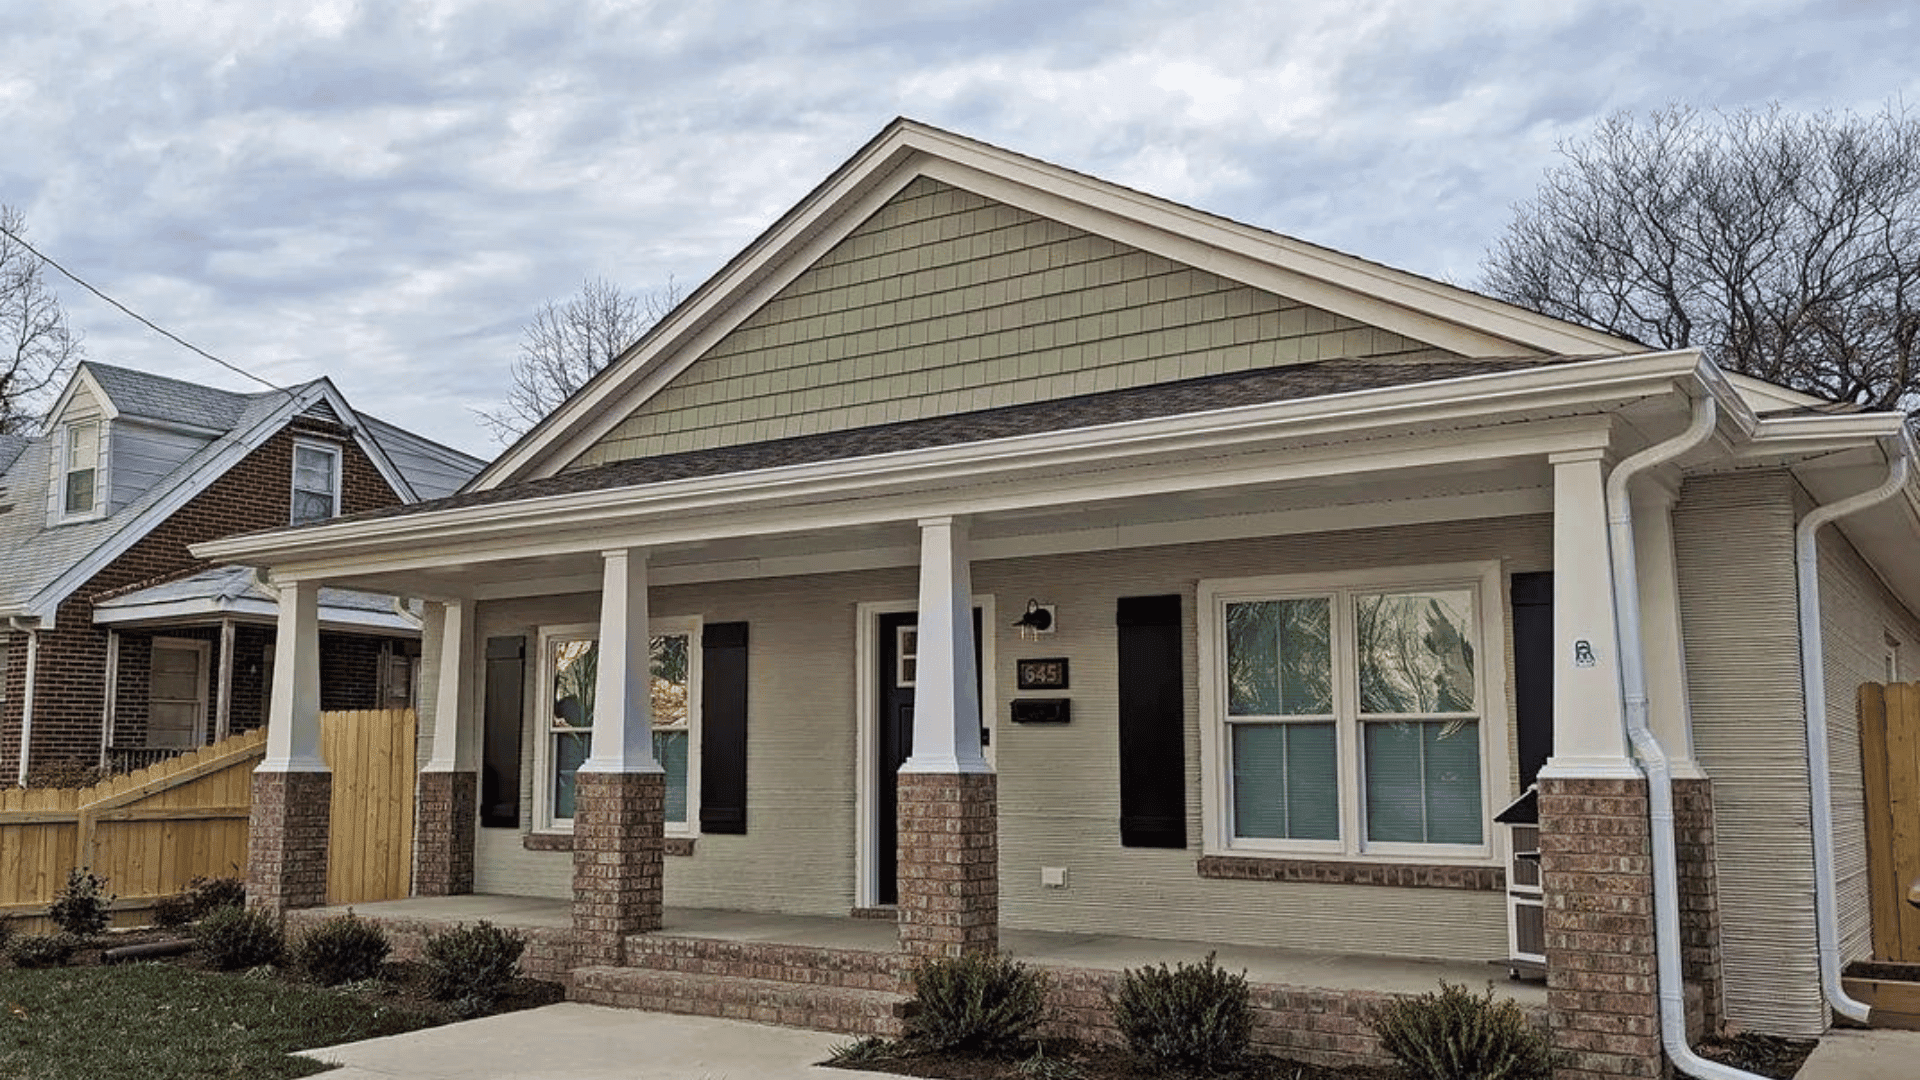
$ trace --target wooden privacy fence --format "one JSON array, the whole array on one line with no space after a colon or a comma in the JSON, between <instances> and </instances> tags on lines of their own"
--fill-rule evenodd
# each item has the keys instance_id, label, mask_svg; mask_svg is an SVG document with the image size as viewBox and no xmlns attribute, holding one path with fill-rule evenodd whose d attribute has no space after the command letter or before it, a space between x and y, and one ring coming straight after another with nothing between
<instances>
[{"instance_id":1,"label":"wooden privacy fence","mask_svg":"<svg viewBox=\"0 0 1920 1080\"><path fill-rule=\"evenodd\" d=\"M1859 692L1866 805L1874 957L1883 961L1920 963L1920 910L1906 902L1909 887L1920 879L1920 684L1864 684Z\"/></svg>"},{"instance_id":2,"label":"wooden privacy fence","mask_svg":"<svg viewBox=\"0 0 1920 1080\"><path fill-rule=\"evenodd\" d=\"M195 876L245 876L252 770L265 753L265 730L257 730L83 789L0 789L0 916L26 917L19 929L37 933L51 928L43 913L73 868L87 868L108 879L118 923L137 923L158 899L184 891ZM334 774L328 900L343 903L406 897L410 888L415 717L411 710L324 713L321 750Z\"/></svg>"}]
</instances>

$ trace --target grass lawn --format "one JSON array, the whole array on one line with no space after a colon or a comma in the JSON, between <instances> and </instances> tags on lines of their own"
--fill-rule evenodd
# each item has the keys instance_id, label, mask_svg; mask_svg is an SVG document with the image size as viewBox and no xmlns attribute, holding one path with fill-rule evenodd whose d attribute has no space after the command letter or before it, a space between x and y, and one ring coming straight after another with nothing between
<instances>
[{"instance_id":1,"label":"grass lawn","mask_svg":"<svg viewBox=\"0 0 1920 1080\"><path fill-rule=\"evenodd\" d=\"M54 1080L299 1077L326 1067L289 1052L413 1030L447 1019L411 1003L376 994L321 989L273 979L221 975L169 964L135 964L110 967L75 967L40 970L0 969L0 1076L10 1080Z\"/></svg>"}]
</instances>

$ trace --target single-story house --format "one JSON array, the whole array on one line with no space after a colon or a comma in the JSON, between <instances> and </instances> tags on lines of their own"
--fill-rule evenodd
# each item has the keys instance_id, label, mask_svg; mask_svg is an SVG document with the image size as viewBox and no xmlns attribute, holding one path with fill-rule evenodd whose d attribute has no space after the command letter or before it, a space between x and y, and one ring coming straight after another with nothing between
<instances>
[{"instance_id":1,"label":"single-story house","mask_svg":"<svg viewBox=\"0 0 1920 1080\"><path fill-rule=\"evenodd\" d=\"M280 655L250 875L257 903L318 904L302 840L328 783L314 751L316 598L329 587L425 597L432 751L422 774L416 892L544 897L571 904L576 971L620 965L669 907L894 920L908 956L992 949L1003 930L1128 935L1359 955L1543 965L1554 1038L1593 1075L1653 1075L1686 1006L1753 1031L1808 1035L1846 1008L1837 965L1865 954L1868 926L1855 686L1900 677L1920 636L1920 519L1903 416L1849 410L1721 369L1695 351L1663 352L902 119L891 124L556 412L452 497L197 546L203 557L263 568L280 590Z\"/></svg>"}]
</instances>

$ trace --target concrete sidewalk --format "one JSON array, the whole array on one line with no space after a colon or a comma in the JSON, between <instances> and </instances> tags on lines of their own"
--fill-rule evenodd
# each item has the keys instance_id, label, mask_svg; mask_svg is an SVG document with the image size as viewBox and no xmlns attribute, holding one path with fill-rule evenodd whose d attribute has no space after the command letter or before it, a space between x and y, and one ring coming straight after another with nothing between
<instances>
[{"instance_id":1,"label":"concrete sidewalk","mask_svg":"<svg viewBox=\"0 0 1920 1080\"><path fill-rule=\"evenodd\" d=\"M884 1074L814 1068L836 1044L852 1041L853 1037L700 1017L679 1016L563 1003L398 1035L306 1051L301 1056L345 1066L323 1075L329 1080L660 1080L859 1080Z\"/></svg>"},{"instance_id":2,"label":"concrete sidewalk","mask_svg":"<svg viewBox=\"0 0 1920 1080\"><path fill-rule=\"evenodd\" d=\"M1797 1074L1795 1080L1915 1080L1920 1077L1920 1031L1886 1030L1865 1030L1834 1028L1821 1037L1819 1045Z\"/></svg>"}]
</instances>

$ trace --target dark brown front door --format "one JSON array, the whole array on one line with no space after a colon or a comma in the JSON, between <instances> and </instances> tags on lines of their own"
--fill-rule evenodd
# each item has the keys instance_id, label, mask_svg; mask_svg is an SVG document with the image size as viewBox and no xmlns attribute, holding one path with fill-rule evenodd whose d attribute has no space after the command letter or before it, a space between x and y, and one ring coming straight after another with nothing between
<instances>
[{"instance_id":1,"label":"dark brown front door","mask_svg":"<svg viewBox=\"0 0 1920 1080\"><path fill-rule=\"evenodd\" d=\"M897 903L898 840L897 823L898 770L912 753L914 706L918 664L917 611L879 615L879 645L878 743L876 788L877 903ZM978 685L981 651L981 611L974 609L975 676Z\"/></svg>"}]
</instances>

